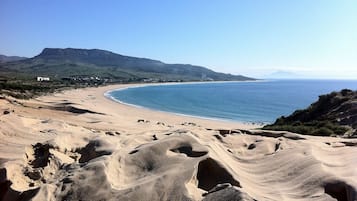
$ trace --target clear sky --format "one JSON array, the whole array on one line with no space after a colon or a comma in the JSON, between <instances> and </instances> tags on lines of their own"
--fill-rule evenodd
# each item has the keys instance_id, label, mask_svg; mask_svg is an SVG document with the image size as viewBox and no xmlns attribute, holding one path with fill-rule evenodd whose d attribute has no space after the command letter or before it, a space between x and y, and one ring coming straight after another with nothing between
<instances>
[{"instance_id":1,"label":"clear sky","mask_svg":"<svg viewBox=\"0 0 357 201\"><path fill-rule=\"evenodd\" d=\"M205 66L217 71L259 77L267 75L275 71L287 71L308 77L325 78L348 78L357 79L357 0L224 0L220 1L200 0L153 0L149 1L139 0L98 0L0 0L0 54L33 57L46 47L55 47L94 48L103 49L126 55L156 59L169 63L187 63Z\"/></svg>"}]
</instances>

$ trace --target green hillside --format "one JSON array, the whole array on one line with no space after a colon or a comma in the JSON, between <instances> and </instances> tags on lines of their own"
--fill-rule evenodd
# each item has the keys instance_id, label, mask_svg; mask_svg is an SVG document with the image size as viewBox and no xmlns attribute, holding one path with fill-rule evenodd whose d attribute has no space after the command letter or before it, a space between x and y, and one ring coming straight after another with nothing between
<instances>
[{"instance_id":1,"label":"green hillside","mask_svg":"<svg viewBox=\"0 0 357 201\"><path fill-rule=\"evenodd\" d=\"M357 137L357 91L353 91L348 89L344 89L339 92L334 92L325 95L321 95L317 101L305 109L296 111L292 114L286 117L281 117L277 119L275 123L264 127L264 129L271 130L285 130L302 134L312 135L329 136Z\"/></svg>"},{"instance_id":2,"label":"green hillside","mask_svg":"<svg viewBox=\"0 0 357 201\"><path fill-rule=\"evenodd\" d=\"M36 76L48 76L55 80L60 80L61 78L90 77L97 77L101 79L106 79L110 82L115 82L168 81L229 81L252 80L252 78L237 75L233 75L215 72L207 68L185 64L166 64L160 61L143 58L129 57L103 50L93 49L89 50L85 49L77 49L69 48L65 49L51 48L45 48L39 55L29 59L2 64L0 66L0 71L12 75L16 73L17 75L21 74L32 79Z\"/></svg>"},{"instance_id":3,"label":"green hillside","mask_svg":"<svg viewBox=\"0 0 357 201\"><path fill-rule=\"evenodd\" d=\"M185 64L168 64L155 60L126 56L103 50L95 49L80 49L68 48L64 49L54 48L45 48L40 54L32 58L20 60L13 60L6 62L0 64L0 92L22 97L26 97L66 87L77 87L96 86L111 83L169 82L200 81L236 81L253 80L255 79L239 75L234 75L215 72L209 69L204 67ZM38 82L36 78L39 77L48 77L51 81L43 82Z\"/></svg>"}]
</instances>

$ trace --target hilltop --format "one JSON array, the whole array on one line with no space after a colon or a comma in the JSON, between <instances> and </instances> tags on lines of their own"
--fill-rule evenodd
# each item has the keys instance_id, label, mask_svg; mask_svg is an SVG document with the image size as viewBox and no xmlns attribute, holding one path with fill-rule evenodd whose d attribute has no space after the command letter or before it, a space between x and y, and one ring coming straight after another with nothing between
<instances>
[{"instance_id":1,"label":"hilltop","mask_svg":"<svg viewBox=\"0 0 357 201\"><path fill-rule=\"evenodd\" d=\"M344 89L339 92L333 92L329 94L319 96L318 100L307 108L303 110L298 110L286 118L283 116L277 119L275 123L264 127L264 129L279 130L286 130L303 134L314 135L321 135L325 136L336 135L348 137L357 137L357 91L353 91L348 89Z\"/></svg>"}]
</instances>

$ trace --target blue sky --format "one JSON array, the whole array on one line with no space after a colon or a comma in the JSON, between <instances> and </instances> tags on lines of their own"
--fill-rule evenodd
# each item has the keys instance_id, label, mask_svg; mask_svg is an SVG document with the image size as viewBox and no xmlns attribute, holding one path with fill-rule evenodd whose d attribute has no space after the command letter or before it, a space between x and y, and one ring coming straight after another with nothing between
<instances>
[{"instance_id":1,"label":"blue sky","mask_svg":"<svg viewBox=\"0 0 357 201\"><path fill-rule=\"evenodd\" d=\"M187 0L168 1L164 0L141 1L137 0L105 0L101 1L87 0L25 0L21 1L11 0L0 0L0 54L26 56L31 57L37 55L45 47L64 47L106 49L120 54L157 59L169 63L187 63L205 66L217 71L258 77L262 77L276 71L288 71L310 78L348 78L357 79L357 1L325 0L230 0L223 1Z\"/></svg>"}]
</instances>

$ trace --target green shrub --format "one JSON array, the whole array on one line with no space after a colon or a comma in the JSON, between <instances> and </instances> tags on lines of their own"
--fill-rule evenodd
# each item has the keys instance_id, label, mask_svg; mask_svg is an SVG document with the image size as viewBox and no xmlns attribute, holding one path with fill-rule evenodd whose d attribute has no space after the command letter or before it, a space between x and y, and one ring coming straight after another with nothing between
<instances>
[{"instance_id":1,"label":"green shrub","mask_svg":"<svg viewBox=\"0 0 357 201\"><path fill-rule=\"evenodd\" d=\"M321 127L323 128L319 128L313 131L312 134L312 135L319 136L330 136L334 134L335 133L331 130L325 127Z\"/></svg>"},{"instance_id":2,"label":"green shrub","mask_svg":"<svg viewBox=\"0 0 357 201\"><path fill-rule=\"evenodd\" d=\"M288 131L301 134L310 135L325 136L338 135L342 135L348 131L348 128L337 124L330 121L318 121L314 120L316 121L306 122L295 121L293 122L286 122L283 124L279 124L267 125L262 128L265 130L273 130Z\"/></svg>"}]
</instances>

